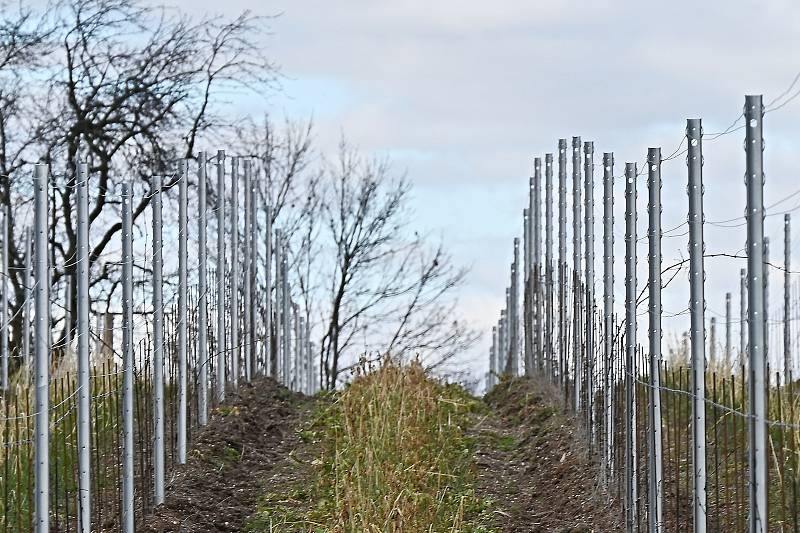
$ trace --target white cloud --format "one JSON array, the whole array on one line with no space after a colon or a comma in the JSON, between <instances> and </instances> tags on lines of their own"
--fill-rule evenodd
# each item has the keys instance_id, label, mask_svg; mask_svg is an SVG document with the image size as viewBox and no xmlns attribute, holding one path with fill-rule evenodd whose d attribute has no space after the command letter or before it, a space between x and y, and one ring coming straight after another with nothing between
<instances>
[{"instance_id":1,"label":"white cloud","mask_svg":"<svg viewBox=\"0 0 800 533\"><path fill-rule=\"evenodd\" d=\"M502 304L512 237L520 233L521 215L533 156L556 150L557 139L578 134L595 141L597 170L595 195L598 243L600 234L600 162L603 151L615 151L618 174L626 161L643 161L648 146L662 146L666 156L681 142L686 117L702 116L707 131L724 129L740 113L746 91L778 95L800 68L795 56L800 44L800 6L792 1L680 1L646 4L635 2L522 1L481 2L405 0L396 2L296 0L265 5L246 0L229 0L224 9L229 14L245 8L283 15L273 22L274 36L267 41L267 52L301 88L291 101L276 104L298 116L317 115L317 136L324 149L334 147L342 131L363 150L391 154L417 185L415 197L421 226L442 230L458 261L475 267L463 299L470 304L465 311L487 332ZM744 204L742 133L738 132L706 144L705 169L707 220L723 220L742 215ZM796 161L800 97L794 105L767 116L767 202L773 202L798 187ZM664 228L669 228L686 220L685 167L682 155L664 166ZM737 293L739 261L708 260L708 308L722 311L725 290ZM737 251L745 240L742 228L706 227L707 250ZM689 300L683 275L666 290L664 305L668 311L681 311ZM686 251L686 236L664 239L665 265ZM767 219L775 257L782 256L781 216ZM617 184L617 258L623 254L622 183ZM639 190L639 235L645 235L646 187L643 181ZM186 9L214 11L219 5L206 0L185 1ZM646 242L640 242L640 277L645 275ZM617 260L617 287L622 288L622 260ZM489 339L486 335L475 357L483 357Z\"/></svg>"}]
</instances>

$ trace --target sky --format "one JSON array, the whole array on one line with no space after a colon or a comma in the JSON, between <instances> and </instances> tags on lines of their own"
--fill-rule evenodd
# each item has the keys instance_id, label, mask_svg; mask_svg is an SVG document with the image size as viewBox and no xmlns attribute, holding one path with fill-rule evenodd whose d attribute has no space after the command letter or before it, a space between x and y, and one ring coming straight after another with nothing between
<instances>
[{"instance_id":1,"label":"sky","mask_svg":"<svg viewBox=\"0 0 800 533\"><path fill-rule=\"evenodd\" d=\"M600 273L602 152L614 152L618 175L627 161L642 163L649 147L661 147L665 156L677 150L684 135L686 118L702 118L705 133L724 131L741 113L745 94L764 94L766 104L790 87L789 98L800 86L790 86L800 70L800 4L793 1L680 1L662 2L497 1L441 0L415 1L227 0L223 11L228 17L244 10L273 16L264 52L282 68L282 90L269 97L266 108L272 115L314 119L318 149L332 153L342 135L367 154L390 157L397 172L406 172L414 186L413 203L419 228L444 238L456 263L472 268L459 300L461 314L485 335L468 357L476 373L487 370L490 332L503 303L514 236L521 236L522 218L534 157L557 151L557 140L578 135L595 143L597 269ZM705 217L711 223L742 217L745 207L743 130L704 143ZM765 204L770 205L800 189L797 168L800 103L800 97L765 117ZM707 316L723 316L725 291L732 291L734 315L738 309L738 276L744 260L710 258L706 260ZM683 154L663 165L663 227L668 229L685 222L687 209L685 160ZM663 303L668 331L682 331L687 324L688 283L683 273L665 289ZM705 226L706 252L735 254L743 248L746 233L735 222ZM772 239L771 259L783 264L782 211L800 207L800 196L793 196L768 211L767 233ZM623 181L616 184L616 309L623 311ZM685 228L664 235L664 266L687 255ZM218 14L221 4L207 0L173 0L174 4L192 13ZM771 317L778 317L781 274L773 269L770 280ZM638 235L646 234L646 181L639 181ZM639 278L645 280L647 242L639 241ZM800 261L800 222L795 224L793 263ZM737 346L738 325L734 323L733 344Z\"/></svg>"}]
</instances>

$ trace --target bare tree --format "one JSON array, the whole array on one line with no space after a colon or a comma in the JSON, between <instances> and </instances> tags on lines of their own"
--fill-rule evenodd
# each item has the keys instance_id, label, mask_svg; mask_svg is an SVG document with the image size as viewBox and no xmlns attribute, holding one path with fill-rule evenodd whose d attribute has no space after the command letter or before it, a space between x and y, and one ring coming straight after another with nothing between
<instances>
[{"instance_id":1,"label":"bare tree","mask_svg":"<svg viewBox=\"0 0 800 533\"><path fill-rule=\"evenodd\" d=\"M50 18L20 4L16 7L9 2L1 2L0 8L0 94L0 204L7 221L12 238L8 244L10 281L11 329L16 333L22 330L22 315L18 312L25 295L20 268L24 262L22 235L14 230L17 213L27 211L30 206L31 183L18 175L27 162L25 157L30 148L36 144L37 140L30 126L35 107L29 78L31 73L50 67L52 62L49 57L54 47L53 39L57 26Z\"/></svg>"},{"instance_id":2,"label":"bare tree","mask_svg":"<svg viewBox=\"0 0 800 533\"><path fill-rule=\"evenodd\" d=\"M410 185L405 177L394 175L387 161L365 159L342 142L336 164L328 168L323 179L323 200L321 206L322 235L329 247L318 256L317 271L328 283L324 299L318 299L323 330L320 346L321 378L328 388L334 388L341 373L343 358L348 353L355 359L356 351L365 349L388 350L392 356L403 358L418 354L433 368L441 366L474 342L477 335L464 324L452 318L455 304L455 293L462 283L466 272L453 266L450 258L440 246L430 251L426 239L409 228L410 211L408 206Z\"/></svg>"},{"instance_id":3,"label":"bare tree","mask_svg":"<svg viewBox=\"0 0 800 533\"><path fill-rule=\"evenodd\" d=\"M23 121L17 121L7 138L19 139L16 161L37 160L49 163L54 174L51 196L50 246L53 251L53 285L75 274L75 161L79 157L90 166L90 261L94 299L114 291L118 274L113 252L108 260L109 245L121 229L115 191L120 180L133 179L137 200L133 214L135 222L145 211L151 199L149 178L154 171L168 175L164 188L173 186L176 159L192 156L200 139L219 139L233 129L233 122L224 119L225 95L232 90L251 90L261 95L270 89L277 73L263 53L259 41L268 21L247 13L231 19L212 17L197 19L137 0L64 0L42 13L23 12L5 26L14 34L3 42L0 27L0 57L25 57L35 53L45 58L38 62L16 61L26 67L17 71L20 80L48 86L46 92L32 90ZM13 286L20 286L22 260L17 242L12 248ZM26 17L52 21L52 28L32 32ZM30 35L31 45L14 54L21 37ZM22 301L19 293L12 304L12 313L16 315ZM20 198L30 198L30 186L17 192ZM12 235L22 237L23 230L12 222ZM6 205L17 203L5 193ZM71 297L74 309L74 283Z\"/></svg>"},{"instance_id":4,"label":"bare tree","mask_svg":"<svg viewBox=\"0 0 800 533\"><path fill-rule=\"evenodd\" d=\"M251 157L255 162L255 175L261 207L269 206L272 227L280 227L292 240L290 268L296 273L297 295L304 319L311 324L312 296L318 287L310 285L317 280L312 274L318 250L318 226L312 222L319 212L321 199L319 195L320 171L313 164L315 159L312 140L313 125L311 121L296 121L286 120L280 125L276 124L268 114L260 122L247 118L239 124L233 142L240 154ZM267 287L262 278L260 288L264 298L271 297L271 287ZM277 360L273 359L270 363L274 375L277 371ZM266 210L262 209L259 216L263 220L266 216ZM265 257L259 256L259 264L263 264ZM275 346L269 352L275 355Z\"/></svg>"}]
</instances>

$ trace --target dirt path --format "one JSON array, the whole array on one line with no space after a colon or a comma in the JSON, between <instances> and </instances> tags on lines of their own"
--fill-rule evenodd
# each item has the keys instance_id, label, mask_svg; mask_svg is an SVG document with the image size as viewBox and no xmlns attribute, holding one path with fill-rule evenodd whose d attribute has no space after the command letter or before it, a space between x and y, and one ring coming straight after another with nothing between
<instances>
[{"instance_id":1,"label":"dirt path","mask_svg":"<svg viewBox=\"0 0 800 533\"><path fill-rule=\"evenodd\" d=\"M216 410L208 426L198 433L190 450L187 464L177 470L168 481L166 502L145 519L145 527L139 530L150 532L228 532L241 531L256 508L259 500L269 491L281 485L301 483L308 470L298 467L293 454L303 446L297 430L312 409L313 401L279 386L272 380L265 379L253 384L241 386L238 392L230 393L225 406Z\"/></svg>"},{"instance_id":2,"label":"dirt path","mask_svg":"<svg viewBox=\"0 0 800 533\"><path fill-rule=\"evenodd\" d=\"M584 447L573 423L555 402L560 396L546 384L537 384L526 378L500 384L486 399L491 409L490 414L479 420L473 430L477 437L476 463L478 468L478 494L494 501L491 526L502 532L559 532L564 533L622 531L622 510L597 481L597 465L590 462L583 451Z\"/></svg>"}]
</instances>

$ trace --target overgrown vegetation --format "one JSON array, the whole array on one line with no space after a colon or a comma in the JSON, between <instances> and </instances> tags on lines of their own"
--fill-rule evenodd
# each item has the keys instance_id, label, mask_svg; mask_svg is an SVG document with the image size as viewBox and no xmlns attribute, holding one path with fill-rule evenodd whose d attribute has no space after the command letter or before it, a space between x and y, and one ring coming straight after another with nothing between
<instances>
[{"instance_id":1,"label":"overgrown vegetation","mask_svg":"<svg viewBox=\"0 0 800 533\"><path fill-rule=\"evenodd\" d=\"M313 462L316 473L314 487L300 487L267 496L249 528L254 531L363 532L489 532L482 524L489 503L476 496L474 489L475 470L472 463L473 441L464 434L471 415L484 407L458 386L442 384L428 377L420 363L401 365L387 359L377 368L362 368L351 384L322 407L305 437L320 443L321 457Z\"/></svg>"}]
</instances>

